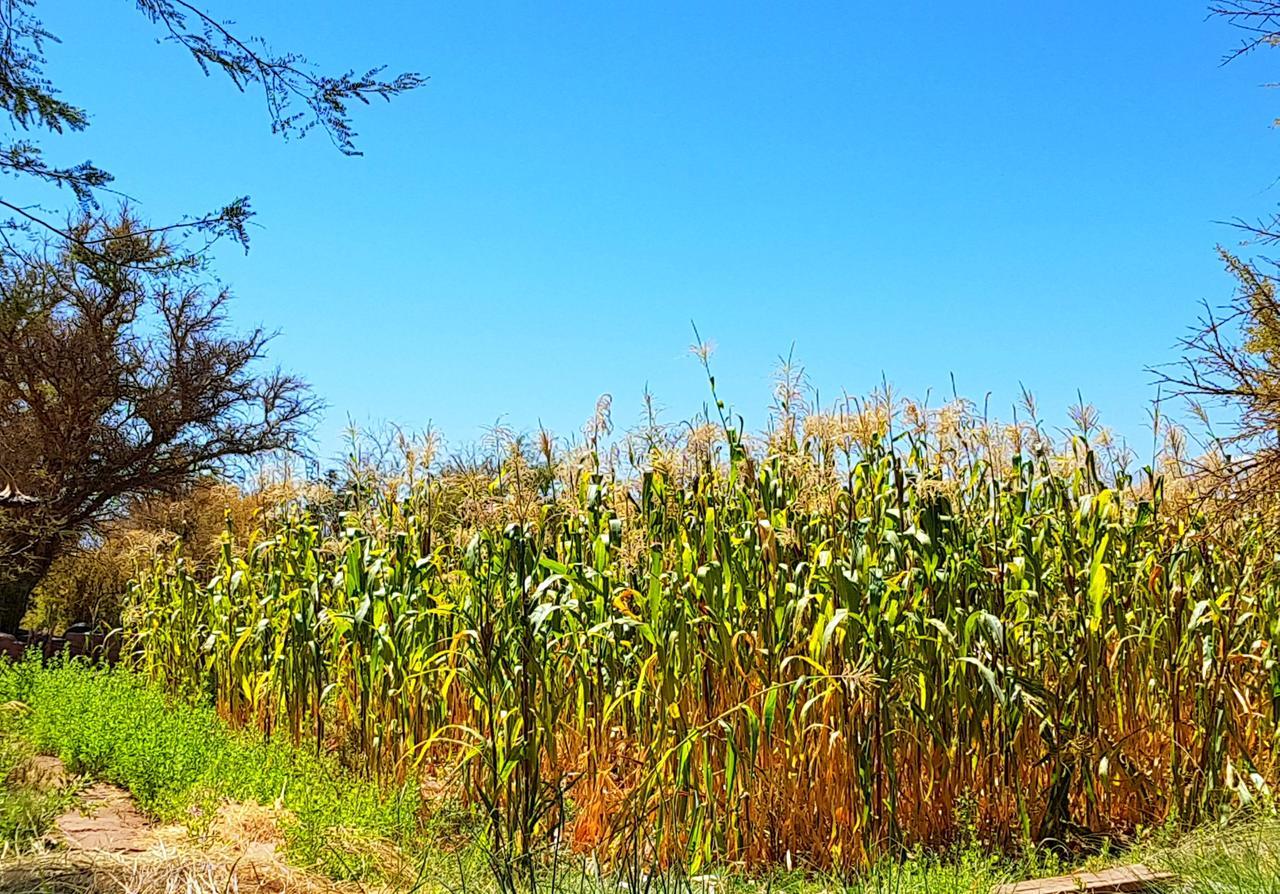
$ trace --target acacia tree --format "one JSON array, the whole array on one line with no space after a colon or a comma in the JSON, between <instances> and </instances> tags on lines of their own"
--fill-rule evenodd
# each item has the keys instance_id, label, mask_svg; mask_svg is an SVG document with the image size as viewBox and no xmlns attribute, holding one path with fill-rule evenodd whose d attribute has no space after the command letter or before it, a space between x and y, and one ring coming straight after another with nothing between
<instances>
[{"instance_id":1,"label":"acacia tree","mask_svg":"<svg viewBox=\"0 0 1280 894\"><path fill-rule=\"evenodd\" d=\"M225 323L227 292L205 276L209 244L224 237L248 247L249 199L237 197L221 208L147 225L128 211L104 215L101 200L118 196L111 173L92 162L55 160L57 136L89 126L89 112L64 98L45 70L44 47L57 39L38 19L39 0L0 0L0 174L72 200L70 214L0 196L0 313L0 632L16 631L36 584L59 554L120 513L129 498L176 491L198 476L260 453L295 449L315 403L299 379L260 368L268 335L260 328L236 335ZM424 83L415 72L384 78L381 68L325 74L296 52L275 52L263 38L241 33L235 25L186 0L135 0L135 10L157 27L161 40L186 52L206 75L226 76L235 89L261 91L273 132L288 138L322 130L342 154L358 155L351 109L376 97L388 100Z\"/></svg>"},{"instance_id":2,"label":"acacia tree","mask_svg":"<svg viewBox=\"0 0 1280 894\"><path fill-rule=\"evenodd\" d=\"M261 328L242 333L230 332L224 316L229 295L189 265L172 263L179 254L163 235L149 232L126 212L110 219L85 217L71 227L74 238L43 250L0 252L0 471L23 497L0 510L0 632L14 632L26 610L31 592L58 553L122 510L126 497L175 492L202 473L221 471L240 458L296 448L316 403L302 382L277 370L259 370L268 336Z\"/></svg>"}]
</instances>

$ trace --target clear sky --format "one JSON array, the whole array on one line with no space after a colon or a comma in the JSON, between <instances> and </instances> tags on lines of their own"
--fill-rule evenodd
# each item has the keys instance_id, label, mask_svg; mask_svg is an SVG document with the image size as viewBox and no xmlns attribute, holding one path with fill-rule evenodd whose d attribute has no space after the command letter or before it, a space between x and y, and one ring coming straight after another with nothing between
<instances>
[{"instance_id":1,"label":"clear sky","mask_svg":"<svg viewBox=\"0 0 1280 894\"><path fill-rule=\"evenodd\" d=\"M317 429L320 452L332 455L345 420L433 424L458 445L494 422L573 433L608 391L620 426L637 421L646 384L675 419L701 407L706 386L689 352L692 319L717 348L714 363L724 396L756 426L764 421L776 359L793 348L825 398L871 390L883 376L910 395L949 394L952 373L961 392L1006 415L1021 382L1056 423L1079 390L1114 428L1144 446L1151 366L1167 360L1202 299L1221 304L1231 291L1213 248L1238 236L1215 221L1270 212L1277 199L1280 92L1259 85L1280 79L1280 50L1221 68L1220 57L1238 39L1199 2L556 4L208 0L206 7L330 69L386 64L431 76L423 90L358 114L362 159L341 157L322 134L287 143L271 136L260 98L202 74L123 0L47 0L39 10L63 44L49 48L49 75L94 117L86 134L47 142L55 161L95 160L157 221L249 194L259 215L250 254L222 251L217 272L236 290L235 319L279 330L272 360L309 379L330 407Z\"/></svg>"}]
</instances>

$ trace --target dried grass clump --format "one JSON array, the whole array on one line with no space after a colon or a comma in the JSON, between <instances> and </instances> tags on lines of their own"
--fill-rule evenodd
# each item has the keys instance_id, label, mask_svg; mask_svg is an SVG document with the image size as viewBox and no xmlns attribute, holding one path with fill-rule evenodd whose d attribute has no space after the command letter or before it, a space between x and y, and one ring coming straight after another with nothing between
<instances>
[{"instance_id":1,"label":"dried grass clump","mask_svg":"<svg viewBox=\"0 0 1280 894\"><path fill-rule=\"evenodd\" d=\"M0 869L0 890L12 894L260 894L286 894L323 894L361 890L358 886L333 882L294 869L277 860L249 859L242 855L179 849L134 856L113 855L96 852L38 854L7 861Z\"/></svg>"}]
</instances>

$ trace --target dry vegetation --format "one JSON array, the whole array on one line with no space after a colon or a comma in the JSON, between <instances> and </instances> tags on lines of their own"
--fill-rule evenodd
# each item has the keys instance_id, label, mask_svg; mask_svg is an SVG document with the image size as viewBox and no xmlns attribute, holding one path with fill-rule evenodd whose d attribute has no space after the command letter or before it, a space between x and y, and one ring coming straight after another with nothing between
<instances>
[{"instance_id":1,"label":"dry vegetation","mask_svg":"<svg viewBox=\"0 0 1280 894\"><path fill-rule=\"evenodd\" d=\"M0 889L11 894L180 894L320 894L365 891L360 885L336 882L291 868L282 861L244 861L239 853L202 845L158 852L150 855L68 854L54 852L28 855L7 861L0 869Z\"/></svg>"}]
</instances>

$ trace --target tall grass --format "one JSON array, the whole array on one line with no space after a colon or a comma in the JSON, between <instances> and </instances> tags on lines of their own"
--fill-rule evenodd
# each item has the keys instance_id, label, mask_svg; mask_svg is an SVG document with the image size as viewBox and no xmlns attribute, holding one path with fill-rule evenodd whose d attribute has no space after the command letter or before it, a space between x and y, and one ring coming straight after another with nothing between
<instances>
[{"instance_id":1,"label":"tall grass","mask_svg":"<svg viewBox=\"0 0 1280 894\"><path fill-rule=\"evenodd\" d=\"M885 397L806 414L794 389L785 387L768 433L749 439L717 399L711 419L673 430L652 424L610 448L603 415L576 448L502 438L491 455L461 466L409 453L396 476L353 477L340 515L330 503L297 503L252 531L228 531L214 567L197 567L178 557L155 563L133 585L132 645L137 667L175 692L207 691L230 721L288 733L385 779L458 777L490 821L494 858L509 868L565 843L617 860L675 862L694 871L713 863L854 868L907 849L951 845L966 827L994 847L1128 831L1146 823L1195 823L1244 802L1266 801L1277 776L1279 578L1269 527L1258 517L1208 517L1191 498L1176 454L1139 468L1100 437L1086 413L1070 437L1056 442L1035 421L990 425L961 403L930 411Z\"/></svg>"}]
</instances>

